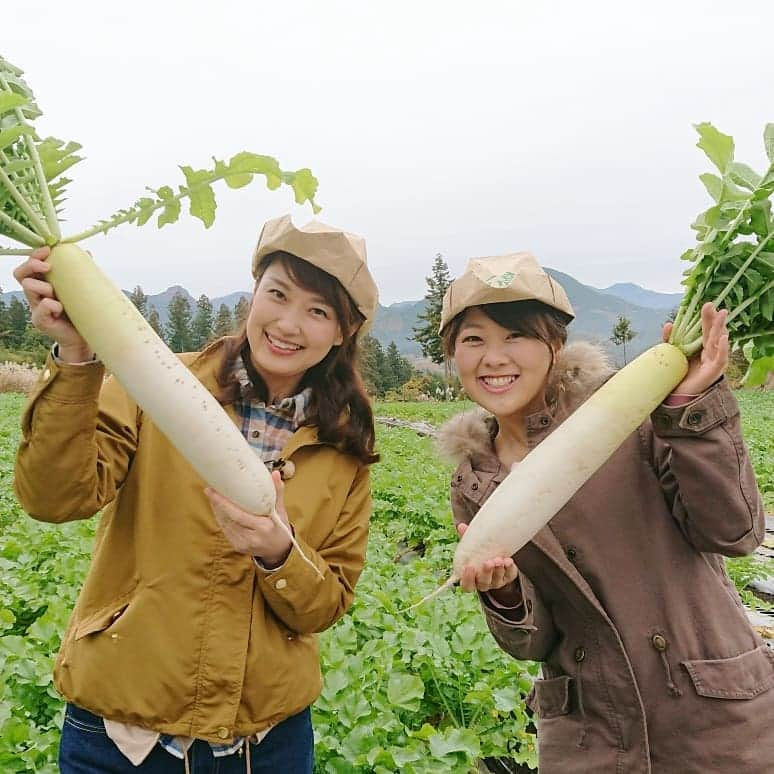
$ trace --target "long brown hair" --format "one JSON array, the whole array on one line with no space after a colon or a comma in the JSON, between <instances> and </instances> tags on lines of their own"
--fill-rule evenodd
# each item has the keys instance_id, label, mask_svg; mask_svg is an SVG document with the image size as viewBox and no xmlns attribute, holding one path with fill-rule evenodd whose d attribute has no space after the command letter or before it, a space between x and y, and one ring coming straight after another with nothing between
<instances>
[{"instance_id":1,"label":"long brown hair","mask_svg":"<svg viewBox=\"0 0 774 774\"><path fill-rule=\"evenodd\" d=\"M375 435L373 412L358 369L359 347L357 332L364 320L346 291L336 278L304 260L285 252L275 252L266 256L257 270L256 287L271 264L280 263L294 281L307 291L317 293L334 308L344 341L341 345L333 346L324 359L307 370L302 379L298 389L312 388L308 414L305 424L316 425L319 439L335 446L367 465L379 461L379 455L374 451ZM241 355L250 378L254 397L264 401L269 399L267 386L252 363L247 332L247 315L235 333L214 343L224 348L224 356L216 378L223 392L218 396L223 404L233 403L241 397L240 385L233 372L233 360Z\"/></svg>"}]
</instances>

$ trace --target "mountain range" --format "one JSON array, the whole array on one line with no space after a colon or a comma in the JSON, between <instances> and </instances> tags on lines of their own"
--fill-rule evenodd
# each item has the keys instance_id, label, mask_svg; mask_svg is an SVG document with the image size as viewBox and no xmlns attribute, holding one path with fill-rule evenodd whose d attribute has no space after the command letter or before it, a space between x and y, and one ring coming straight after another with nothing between
<instances>
[{"instance_id":1,"label":"mountain range","mask_svg":"<svg viewBox=\"0 0 774 774\"><path fill-rule=\"evenodd\" d=\"M661 337L661 328L669 313L678 306L682 294L662 293L649 290L632 283L617 283L601 290L581 283L569 275L549 268L549 273L564 287L576 312L576 318L570 326L570 339L586 339L603 345L615 361L622 361L622 353L610 340L612 329L619 315L627 317L637 335L627 346L627 360L659 341ZM384 347L394 340L401 353L423 365L420 347L411 338L419 314L425 309L425 300L396 302L388 306L379 305L371 333ZM177 292L187 296L193 313L196 301L182 286L172 286L161 293L148 296L148 305L156 308L163 323L167 320L168 304ZM240 298L251 296L246 290L211 299L214 311L223 303L233 309ZM0 292L0 298L8 304L12 296L23 297L22 291Z\"/></svg>"},{"instance_id":2,"label":"mountain range","mask_svg":"<svg viewBox=\"0 0 774 774\"><path fill-rule=\"evenodd\" d=\"M622 361L622 353L609 339L619 314L628 318L637 335L627 346L627 360L660 341L662 326L671 311L679 305L682 295L652 291L631 283L620 283L601 290L579 282L569 275L550 268L549 273L566 289L577 316L569 328L570 340L584 339L597 343L604 347L615 361ZM379 306L371 333L384 345L394 340L402 354L414 358L421 358L421 351L417 343L410 339L418 315L425 309L425 300L397 302L387 307Z\"/></svg>"}]
</instances>

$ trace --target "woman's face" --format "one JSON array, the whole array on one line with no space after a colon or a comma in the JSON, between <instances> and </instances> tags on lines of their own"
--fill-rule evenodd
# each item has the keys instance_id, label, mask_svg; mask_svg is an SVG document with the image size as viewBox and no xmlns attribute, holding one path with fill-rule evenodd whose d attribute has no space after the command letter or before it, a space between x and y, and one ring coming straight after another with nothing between
<instances>
[{"instance_id":1,"label":"woman's face","mask_svg":"<svg viewBox=\"0 0 774 774\"><path fill-rule=\"evenodd\" d=\"M455 341L454 361L462 384L469 396L501 421L510 418L522 418L543 408L547 376L553 360L553 352L546 343L537 339L520 336L499 325L478 308L474 307L467 311Z\"/></svg>"},{"instance_id":2,"label":"woman's face","mask_svg":"<svg viewBox=\"0 0 774 774\"><path fill-rule=\"evenodd\" d=\"M264 272L254 293L247 322L247 333L253 365L265 382L271 399L294 394L306 371L323 360L333 346L340 345L343 340L342 331L333 306L317 293L308 291L297 284L280 261L275 261Z\"/></svg>"}]
</instances>

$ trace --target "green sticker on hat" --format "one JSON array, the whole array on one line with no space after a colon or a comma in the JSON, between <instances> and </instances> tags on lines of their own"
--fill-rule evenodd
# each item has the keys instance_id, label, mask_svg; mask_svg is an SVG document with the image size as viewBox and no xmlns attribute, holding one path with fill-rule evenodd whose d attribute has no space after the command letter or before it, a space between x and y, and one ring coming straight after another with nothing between
<instances>
[{"instance_id":1,"label":"green sticker on hat","mask_svg":"<svg viewBox=\"0 0 774 774\"><path fill-rule=\"evenodd\" d=\"M489 286L497 288L504 288L510 286L515 276L515 272L507 272L498 275L492 274L487 277L481 277L482 281Z\"/></svg>"}]
</instances>

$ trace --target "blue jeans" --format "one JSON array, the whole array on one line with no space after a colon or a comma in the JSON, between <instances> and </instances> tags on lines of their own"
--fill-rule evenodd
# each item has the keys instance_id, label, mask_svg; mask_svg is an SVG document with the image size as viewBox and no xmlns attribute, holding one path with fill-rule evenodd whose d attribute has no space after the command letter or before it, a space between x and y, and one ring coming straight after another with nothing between
<instances>
[{"instance_id":1,"label":"blue jeans","mask_svg":"<svg viewBox=\"0 0 774 774\"><path fill-rule=\"evenodd\" d=\"M60 774L134 774L139 771L145 774L184 774L184 763L157 744L141 765L136 767L123 755L107 735L101 718L72 704L68 704L63 727L59 753ZM274 727L258 745L250 744L252 774L311 774L313 767L313 736L310 710L308 708ZM214 758L208 743L196 740L188 752L191 774L245 774L246 764L244 753L235 753L227 757Z\"/></svg>"}]
</instances>

